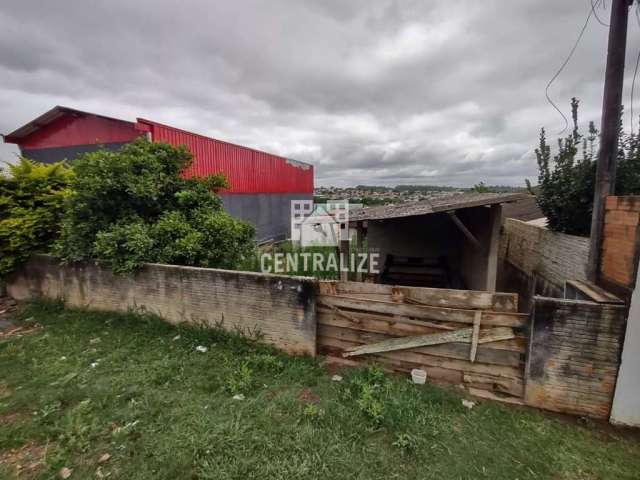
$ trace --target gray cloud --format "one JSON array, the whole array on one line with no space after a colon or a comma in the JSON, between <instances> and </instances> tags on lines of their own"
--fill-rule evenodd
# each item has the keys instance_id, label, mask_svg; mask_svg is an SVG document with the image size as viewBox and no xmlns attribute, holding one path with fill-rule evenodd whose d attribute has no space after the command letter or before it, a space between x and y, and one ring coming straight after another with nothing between
<instances>
[{"instance_id":1,"label":"gray cloud","mask_svg":"<svg viewBox=\"0 0 640 480\"><path fill-rule=\"evenodd\" d=\"M482 180L488 183L522 184L525 177L537 177L533 151L541 125L553 133L562 127L562 120L544 100L544 88L570 48L591 5L587 0L503 2L496 0L482 2L412 1L348 1L301 2L280 0L232 2L85 1L45 2L6 0L0 6L0 129L4 134L58 103L127 119L144 117L316 164L317 184L348 184L441 183L466 186ZM571 95L582 99L581 121L599 120L607 30L593 20L571 62L550 91L565 111ZM640 32L633 18L630 24L626 103ZM0 159L9 160L16 150L3 144Z\"/></svg>"}]
</instances>

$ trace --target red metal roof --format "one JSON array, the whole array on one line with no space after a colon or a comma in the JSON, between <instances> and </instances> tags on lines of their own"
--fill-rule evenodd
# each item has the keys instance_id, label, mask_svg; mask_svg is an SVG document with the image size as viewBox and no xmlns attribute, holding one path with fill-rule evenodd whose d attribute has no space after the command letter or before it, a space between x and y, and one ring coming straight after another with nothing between
<instances>
[{"instance_id":1,"label":"red metal roof","mask_svg":"<svg viewBox=\"0 0 640 480\"><path fill-rule=\"evenodd\" d=\"M23 149L42 149L80 145L93 145L129 142L146 133L150 133L152 141L187 146L195 158L190 168L185 172L185 176L204 176L222 172L226 175L231 186L225 193L296 193L313 194L314 170L312 165L185 131L149 120L140 119L135 123L60 106L56 107L4 137L5 143L16 143Z\"/></svg>"},{"instance_id":2,"label":"red metal roof","mask_svg":"<svg viewBox=\"0 0 640 480\"><path fill-rule=\"evenodd\" d=\"M139 118L136 126L139 130L151 133L151 137L154 142L165 142L175 146L186 145L194 156L193 165L185 172L186 176L204 176L221 172L227 175L231 188L224 193L300 193L313 194L314 172L312 165L292 160L249 148L225 142L144 119Z\"/></svg>"},{"instance_id":3,"label":"red metal roof","mask_svg":"<svg viewBox=\"0 0 640 480\"><path fill-rule=\"evenodd\" d=\"M25 149L51 148L77 145L100 144L130 142L142 134L135 129L135 123L60 106L57 106L9 134L4 136L4 142L9 143L16 143Z\"/></svg>"}]
</instances>

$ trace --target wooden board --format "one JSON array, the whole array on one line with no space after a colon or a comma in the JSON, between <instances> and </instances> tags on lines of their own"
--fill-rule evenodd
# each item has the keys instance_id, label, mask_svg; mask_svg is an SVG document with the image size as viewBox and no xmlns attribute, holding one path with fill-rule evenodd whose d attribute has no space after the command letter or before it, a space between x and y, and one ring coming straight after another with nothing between
<instances>
[{"instance_id":1,"label":"wooden board","mask_svg":"<svg viewBox=\"0 0 640 480\"><path fill-rule=\"evenodd\" d=\"M422 347L446 344L454 342L467 343L471 343L470 352L470 361L474 361L478 343L488 343L499 340L510 339L514 337L513 329L506 327L499 327L480 330L475 328L465 328L452 331L432 333L425 335L387 339L360 347L351 349L347 349L343 355L345 357L386 352L421 348Z\"/></svg>"},{"instance_id":2,"label":"wooden board","mask_svg":"<svg viewBox=\"0 0 640 480\"><path fill-rule=\"evenodd\" d=\"M320 306L325 306L391 315L396 315L420 319L473 324L475 315L474 310L441 307L437 306L416 305L373 300L367 300L343 296L327 296L323 295L318 298ZM487 311L483 313L482 324L486 326L524 327L528 325L528 315L519 313Z\"/></svg>"},{"instance_id":3,"label":"wooden board","mask_svg":"<svg viewBox=\"0 0 640 480\"><path fill-rule=\"evenodd\" d=\"M344 282L322 281L319 286L320 294L355 296L351 294L380 295L392 295L394 291L400 292L405 296L429 305L454 308L491 310L497 312L517 312L518 306L518 294L509 293L461 290L416 287L396 286L356 282Z\"/></svg>"},{"instance_id":4,"label":"wooden board","mask_svg":"<svg viewBox=\"0 0 640 480\"><path fill-rule=\"evenodd\" d=\"M319 336L353 342L362 345L390 338L388 335L360 331L319 324L317 332ZM519 367L523 365L524 355L520 353L507 350L494 349L490 343L486 345L479 345L476 354L476 361L480 363L496 364L508 366ZM469 357L470 344L457 342L416 348L415 352L463 360L467 360Z\"/></svg>"},{"instance_id":5,"label":"wooden board","mask_svg":"<svg viewBox=\"0 0 640 480\"><path fill-rule=\"evenodd\" d=\"M386 359L392 360L396 362L405 362L411 365L421 365L444 368L457 371L461 373L473 373L485 375L492 375L499 377L518 379L523 379L523 369L519 367L514 367L499 365L479 363L472 363L467 360L462 360L421 353L414 350L405 351L385 352L379 354L369 355L366 358L370 360L375 359L382 361ZM358 343L326 337L319 335L319 344L322 351L330 351L336 356L351 347L358 345Z\"/></svg>"},{"instance_id":6,"label":"wooden board","mask_svg":"<svg viewBox=\"0 0 640 480\"><path fill-rule=\"evenodd\" d=\"M436 332L441 330L423 325L423 322L397 317L391 317L361 312L349 312L350 319L344 317L331 310L324 308L318 308L317 312L318 316L318 326L324 325L365 332L380 333L395 337L424 334ZM491 344L491 349L512 351L521 354L526 353L526 337L517 335L514 339L495 342Z\"/></svg>"},{"instance_id":7,"label":"wooden board","mask_svg":"<svg viewBox=\"0 0 640 480\"><path fill-rule=\"evenodd\" d=\"M320 283L317 310L318 351L327 357L327 361L341 365L375 362L390 370L407 373L416 367L425 370L429 381L461 385L469 390L480 391L490 398L506 398L518 403L523 395L524 364L529 323L528 315L517 313L517 295L509 294L373 284L366 283L329 281Z\"/></svg>"}]
</instances>

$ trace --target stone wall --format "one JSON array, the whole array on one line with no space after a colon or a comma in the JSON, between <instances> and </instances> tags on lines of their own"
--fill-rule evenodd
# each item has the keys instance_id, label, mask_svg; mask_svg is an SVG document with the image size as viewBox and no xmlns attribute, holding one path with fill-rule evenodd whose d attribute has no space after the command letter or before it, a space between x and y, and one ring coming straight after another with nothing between
<instances>
[{"instance_id":1,"label":"stone wall","mask_svg":"<svg viewBox=\"0 0 640 480\"><path fill-rule=\"evenodd\" d=\"M525 401L527 405L554 411L603 419L608 419L613 399L626 325L626 307L622 305L612 305L576 300L535 297L529 342L529 350L525 374L526 380Z\"/></svg>"},{"instance_id":2,"label":"stone wall","mask_svg":"<svg viewBox=\"0 0 640 480\"><path fill-rule=\"evenodd\" d=\"M171 323L183 322L213 326L219 325L227 329L240 329L245 332L260 332L267 342L290 353L316 355L316 328L315 307L316 283L313 279L223 270L153 264L147 264L135 275L119 276L92 264L62 266L52 257L40 255L33 257L8 283L7 288L9 295L21 301L39 296L63 300L67 306L110 311L126 311L130 309L143 309L157 314Z\"/></svg>"}]
</instances>

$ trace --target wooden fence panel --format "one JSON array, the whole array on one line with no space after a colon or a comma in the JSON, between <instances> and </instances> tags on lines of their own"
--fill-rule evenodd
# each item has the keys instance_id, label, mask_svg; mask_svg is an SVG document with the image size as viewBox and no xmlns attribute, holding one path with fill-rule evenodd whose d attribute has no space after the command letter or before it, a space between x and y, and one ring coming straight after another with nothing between
<instances>
[{"instance_id":1,"label":"wooden fence panel","mask_svg":"<svg viewBox=\"0 0 640 480\"><path fill-rule=\"evenodd\" d=\"M318 352L327 356L330 362L348 365L374 361L393 371L408 372L415 368L424 369L432 381L462 385L474 394L518 403L524 394L524 369L528 315L517 313L518 297L513 294L397 286L350 282L320 281L317 310L318 330Z\"/></svg>"}]
</instances>

